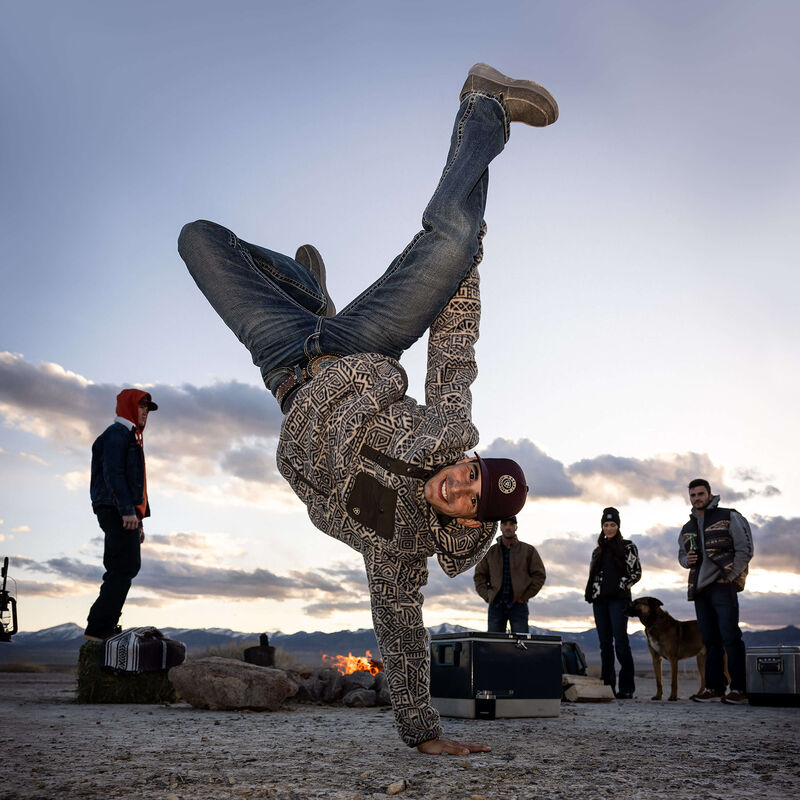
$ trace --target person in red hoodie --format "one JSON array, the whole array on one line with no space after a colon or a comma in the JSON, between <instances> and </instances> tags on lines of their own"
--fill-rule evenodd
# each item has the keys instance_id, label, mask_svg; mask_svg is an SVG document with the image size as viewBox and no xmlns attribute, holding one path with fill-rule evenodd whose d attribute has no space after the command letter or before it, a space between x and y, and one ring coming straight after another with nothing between
<instances>
[{"instance_id":1,"label":"person in red hoodie","mask_svg":"<svg viewBox=\"0 0 800 800\"><path fill-rule=\"evenodd\" d=\"M141 564L140 548L145 536L141 520L150 515L142 436L149 412L159 409L149 393L136 389L124 389L117 396L115 421L93 442L92 451L90 495L93 509L105 537L103 562L105 569L98 597L90 609L84 636L91 640L102 640L119 631L118 622L133 578L138 574Z\"/></svg>"}]
</instances>

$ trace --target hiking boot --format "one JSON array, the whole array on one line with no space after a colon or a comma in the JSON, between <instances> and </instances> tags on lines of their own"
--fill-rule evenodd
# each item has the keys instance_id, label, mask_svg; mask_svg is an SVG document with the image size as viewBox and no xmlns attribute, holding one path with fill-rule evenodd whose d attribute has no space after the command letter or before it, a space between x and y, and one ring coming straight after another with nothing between
<instances>
[{"instance_id":1,"label":"hiking boot","mask_svg":"<svg viewBox=\"0 0 800 800\"><path fill-rule=\"evenodd\" d=\"M696 702L710 702L720 700L723 696L722 694L714 690L706 688L701 692L691 695L690 699Z\"/></svg>"},{"instance_id":2,"label":"hiking boot","mask_svg":"<svg viewBox=\"0 0 800 800\"><path fill-rule=\"evenodd\" d=\"M325 312L320 316L331 317L335 316L336 312L335 306L327 291L326 280L326 272L324 262L319 251L312 245L307 244L299 246L294 259L303 266L317 281L321 288L326 299L326 305Z\"/></svg>"},{"instance_id":3,"label":"hiking boot","mask_svg":"<svg viewBox=\"0 0 800 800\"><path fill-rule=\"evenodd\" d=\"M84 639L88 641L94 641L101 642L121 632L122 630L121 626L117 625L110 631L97 631L87 628L84 633Z\"/></svg>"},{"instance_id":4,"label":"hiking boot","mask_svg":"<svg viewBox=\"0 0 800 800\"><path fill-rule=\"evenodd\" d=\"M552 95L543 87L534 81L511 79L485 63L477 63L469 71L468 76L460 94L462 100L467 93L473 91L483 91L502 98L508 111L510 121L518 121L532 126L543 127L555 122L558 117L558 106Z\"/></svg>"},{"instance_id":5,"label":"hiking boot","mask_svg":"<svg viewBox=\"0 0 800 800\"><path fill-rule=\"evenodd\" d=\"M744 692L734 690L730 691L722 697L722 702L728 704L744 705L749 703L747 696Z\"/></svg>"}]
</instances>

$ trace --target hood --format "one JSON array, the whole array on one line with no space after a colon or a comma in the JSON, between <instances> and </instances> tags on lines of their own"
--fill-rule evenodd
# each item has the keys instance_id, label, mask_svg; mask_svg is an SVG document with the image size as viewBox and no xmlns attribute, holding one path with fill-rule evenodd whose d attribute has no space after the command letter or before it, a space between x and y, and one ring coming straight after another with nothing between
<instances>
[{"instance_id":1,"label":"hood","mask_svg":"<svg viewBox=\"0 0 800 800\"><path fill-rule=\"evenodd\" d=\"M150 393L137 389L124 389L117 395L116 402L116 415L129 421L138 428L138 407L141 400L143 399L147 400L151 410L157 410L157 405L152 400Z\"/></svg>"}]
</instances>

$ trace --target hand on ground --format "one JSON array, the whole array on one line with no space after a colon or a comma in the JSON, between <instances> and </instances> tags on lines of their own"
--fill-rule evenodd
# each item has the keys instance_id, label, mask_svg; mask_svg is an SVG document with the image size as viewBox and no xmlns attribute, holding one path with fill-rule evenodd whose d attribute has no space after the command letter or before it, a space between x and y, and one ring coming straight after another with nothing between
<instances>
[{"instance_id":1,"label":"hand on ground","mask_svg":"<svg viewBox=\"0 0 800 800\"><path fill-rule=\"evenodd\" d=\"M458 741L442 738L425 741L416 747L420 753L431 754L466 755L476 752L489 752L491 748L484 745L462 743Z\"/></svg>"}]
</instances>

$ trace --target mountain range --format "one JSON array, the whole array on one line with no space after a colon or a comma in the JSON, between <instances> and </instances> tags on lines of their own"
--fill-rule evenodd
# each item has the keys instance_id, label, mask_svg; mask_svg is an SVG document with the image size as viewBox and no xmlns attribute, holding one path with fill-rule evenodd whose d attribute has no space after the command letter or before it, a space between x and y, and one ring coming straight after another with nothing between
<instances>
[{"instance_id":1,"label":"mountain range","mask_svg":"<svg viewBox=\"0 0 800 800\"><path fill-rule=\"evenodd\" d=\"M82 627L74 623L66 623L34 632L21 632L14 635L10 643L0 643L0 665L19 663L41 664L53 669L62 669L76 665L79 647L84 643ZM313 665L319 664L323 653L330 655L353 653L362 656L368 649L375 657L380 652L372 629L357 629L330 633L301 631L293 634L285 634L279 631L267 632L270 644L283 649L299 661ZM221 628L192 629L178 628L161 628L162 633L167 637L186 643L188 653L198 655L212 648L226 648L230 646L248 646L258 644L260 634L239 632ZM800 645L800 628L793 625L778 629L759 631L745 631L743 635L746 647L789 645ZM599 651L596 631L592 629L578 633L552 631L531 626L530 633L538 635L558 635L565 641L576 642L584 652L590 665L599 663ZM651 664L643 631L638 631L629 637L637 667L646 668ZM472 630L462 626L445 623L428 629L431 634L462 633Z\"/></svg>"}]
</instances>

